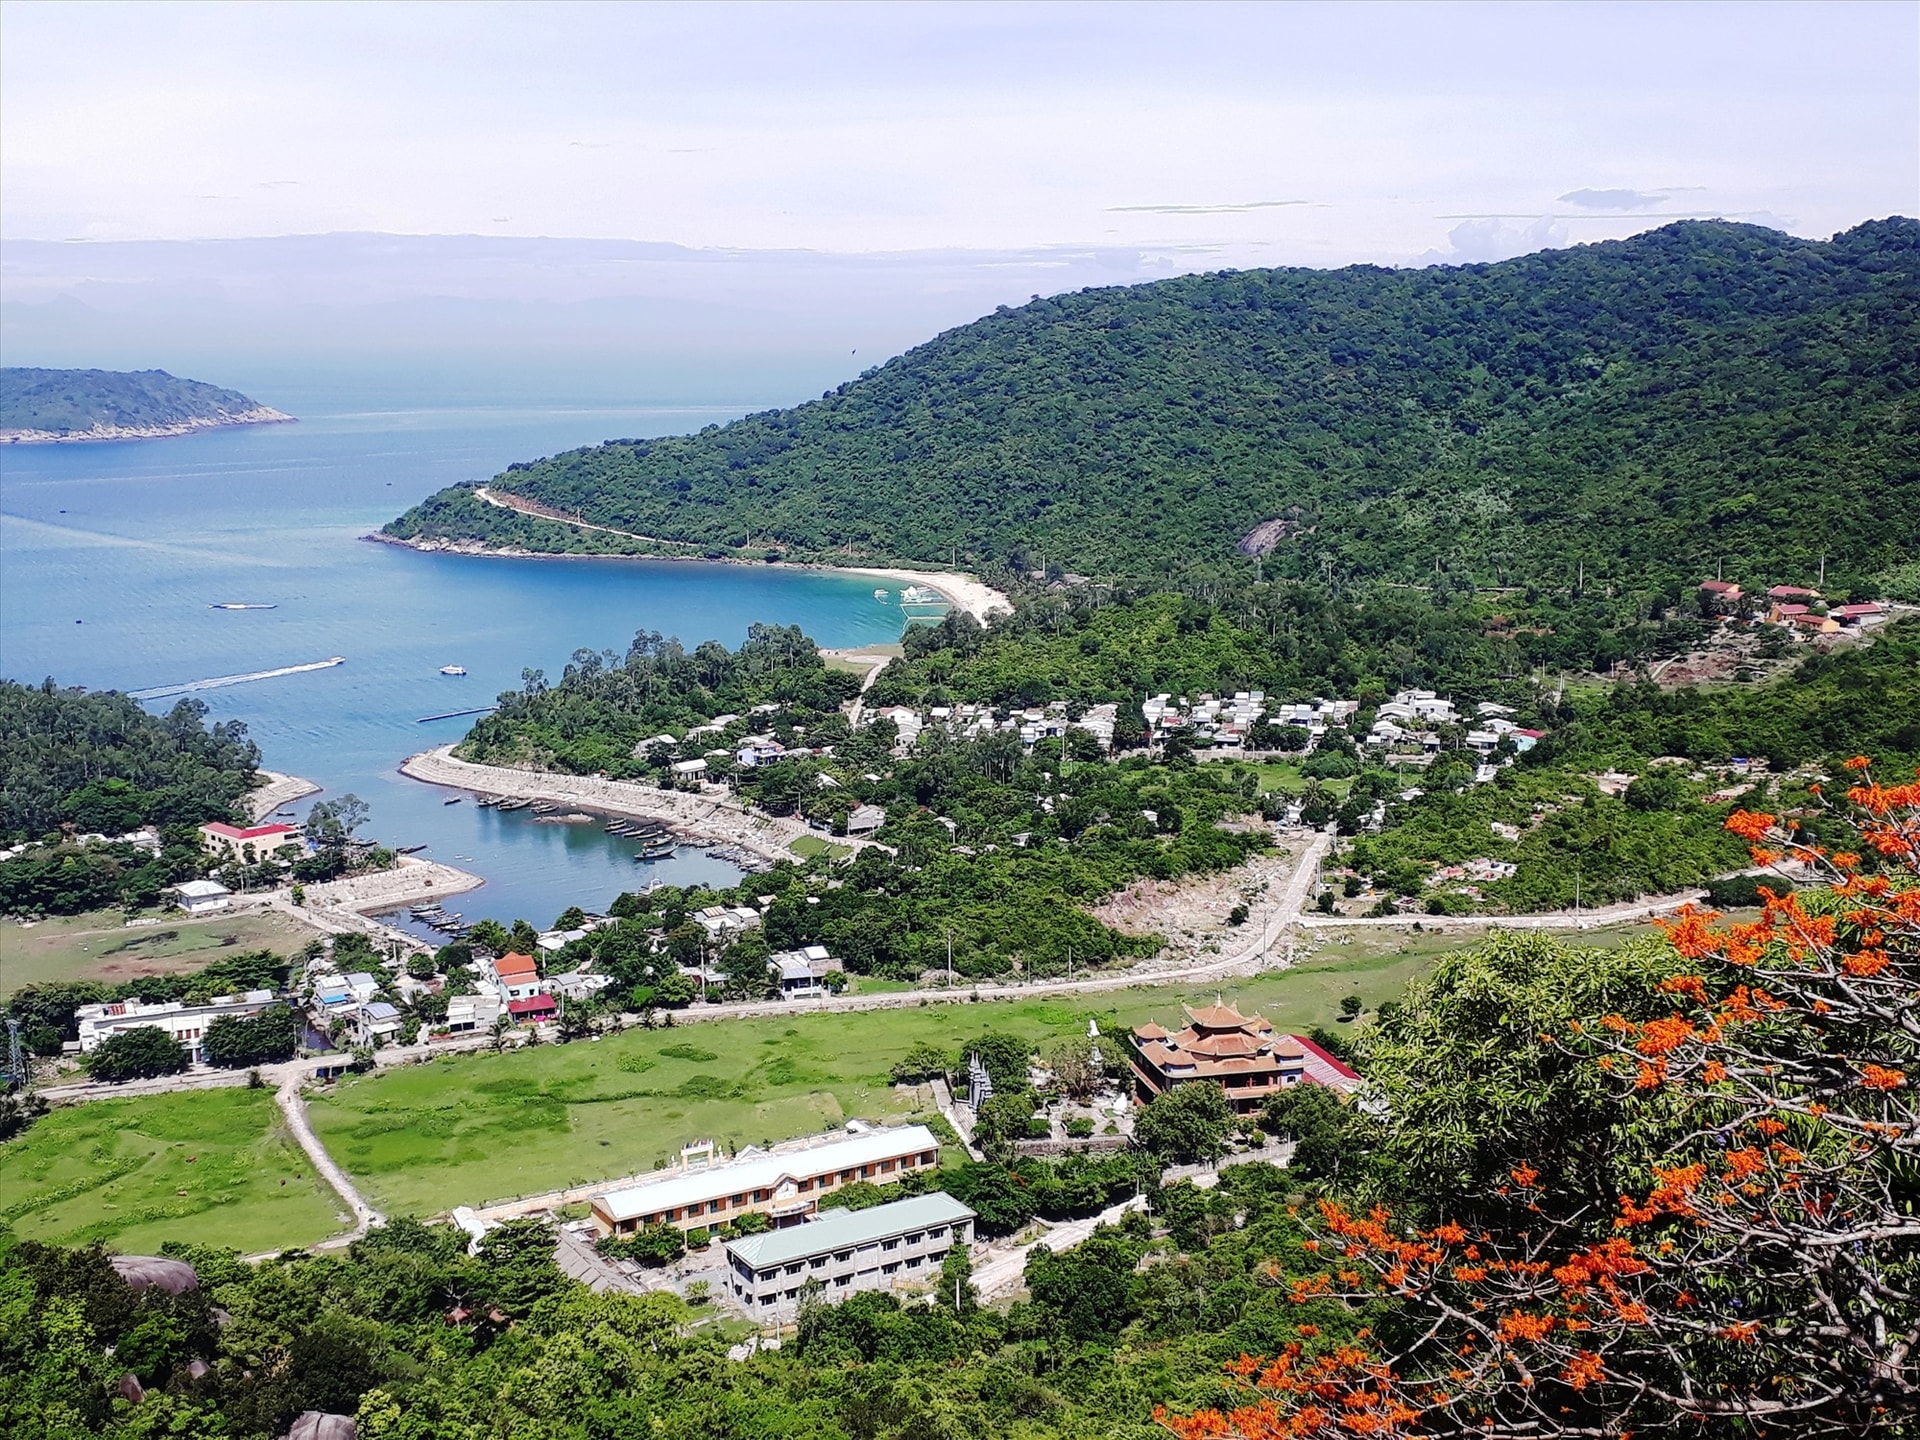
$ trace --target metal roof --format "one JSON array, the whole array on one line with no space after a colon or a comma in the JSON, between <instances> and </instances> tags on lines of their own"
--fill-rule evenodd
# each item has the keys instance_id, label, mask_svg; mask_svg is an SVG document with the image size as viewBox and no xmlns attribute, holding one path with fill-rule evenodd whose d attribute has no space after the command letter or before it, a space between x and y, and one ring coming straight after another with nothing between
<instances>
[{"instance_id":1,"label":"metal roof","mask_svg":"<svg viewBox=\"0 0 1920 1440\"><path fill-rule=\"evenodd\" d=\"M940 1144L928 1128L916 1125L868 1132L786 1152L769 1152L602 1195L594 1203L605 1214L617 1222L753 1190L777 1188L784 1179L810 1177L936 1149Z\"/></svg>"},{"instance_id":2,"label":"metal roof","mask_svg":"<svg viewBox=\"0 0 1920 1440\"><path fill-rule=\"evenodd\" d=\"M973 1210L941 1191L858 1210L833 1209L808 1222L728 1242L725 1249L755 1270L786 1264L818 1254L857 1247L918 1230L975 1218Z\"/></svg>"}]
</instances>

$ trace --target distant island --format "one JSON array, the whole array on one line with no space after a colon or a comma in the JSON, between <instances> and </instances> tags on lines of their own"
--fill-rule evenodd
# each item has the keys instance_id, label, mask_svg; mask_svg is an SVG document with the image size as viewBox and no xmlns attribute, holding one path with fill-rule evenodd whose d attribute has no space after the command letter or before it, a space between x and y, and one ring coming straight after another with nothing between
<instances>
[{"instance_id":1,"label":"distant island","mask_svg":"<svg viewBox=\"0 0 1920 1440\"><path fill-rule=\"evenodd\" d=\"M289 422L295 418L238 392L152 370L135 372L11 367L0 369L0 444L41 444L173 437L219 427Z\"/></svg>"}]
</instances>

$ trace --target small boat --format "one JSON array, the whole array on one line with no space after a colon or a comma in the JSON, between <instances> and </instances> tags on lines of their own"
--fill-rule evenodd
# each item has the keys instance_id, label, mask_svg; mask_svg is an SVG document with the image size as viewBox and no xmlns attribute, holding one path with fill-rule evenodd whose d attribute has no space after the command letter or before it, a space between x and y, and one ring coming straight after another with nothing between
<instances>
[{"instance_id":1,"label":"small boat","mask_svg":"<svg viewBox=\"0 0 1920 1440\"><path fill-rule=\"evenodd\" d=\"M873 598L883 601L890 598L890 591L876 588L873 592Z\"/></svg>"},{"instance_id":2,"label":"small boat","mask_svg":"<svg viewBox=\"0 0 1920 1440\"><path fill-rule=\"evenodd\" d=\"M465 677L467 672L464 667L457 665L448 665L440 668L439 673L445 676L458 677Z\"/></svg>"},{"instance_id":3,"label":"small boat","mask_svg":"<svg viewBox=\"0 0 1920 1440\"><path fill-rule=\"evenodd\" d=\"M460 796L454 796L443 801L443 805L450 806L460 804L464 797Z\"/></svg>"},{"instance_id":4,"label":"small boat","mask_svg":"<svg viewBox=\"0 0 1920 1440\"><path fill-rule=\"evenodd\" d=\"M276 603L216 602L209 606L218 610L233 611L270 610L278 607Z\"/></svg>"},{"instance_id":5,"label":"small boat","mask_svg":"<svg viewBox=\"0 0 1920 1440\"><path fill-rule=\"evenodd\" d=\"M394 851L398 855L408 855L420 853L429 847L425 844L409 846L399 847Z\"/></svg>"}]
</instances>

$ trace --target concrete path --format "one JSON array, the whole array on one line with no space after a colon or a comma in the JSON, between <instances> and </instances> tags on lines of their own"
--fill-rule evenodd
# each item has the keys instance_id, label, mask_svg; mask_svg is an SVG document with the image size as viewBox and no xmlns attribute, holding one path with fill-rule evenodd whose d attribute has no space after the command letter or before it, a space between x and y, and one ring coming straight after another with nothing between
<instances>
[{"instance_id":1,"label":"concrete path","mask_svg":"<svg viewBox=\"0 0 1920 1440\"><path fill-rule=\"evenodd\" d=\"M1082 1244L1100 1224L1115 1224L1130 1212L1147 1208L1144 1196L1136 1196L1084 1219L1067 1221L1050 1227L1045 1235L994 1258L974 1270L973 1283L982 1300L1017 1289L1023 1283L1026 1260L1034 1246L1043 1243L1056 1254Z\"/></svg>"},{"instance_id":2,"label":"concrete path","mask_svg":"<svg viewBox=\"0 0 1920 1440\"><path fill-rule=\"evenodd\" d=\"M276 1100L284 1114L291 1132L319 1173L335 1190L348 1207L356 1222L350 1231L327 1242L330 1246L347 1243L362 1236L373 1226L384 1224L386 1218L370 1205L332 1158L310 1125L298 1078L289 1077L276 1092Z\"/></svg>"}]
</instances>

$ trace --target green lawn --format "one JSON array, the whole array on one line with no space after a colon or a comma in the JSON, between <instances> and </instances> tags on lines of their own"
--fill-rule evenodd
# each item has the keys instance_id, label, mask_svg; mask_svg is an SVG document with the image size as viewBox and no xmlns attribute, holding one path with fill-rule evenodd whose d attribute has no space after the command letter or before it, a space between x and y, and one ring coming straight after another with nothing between
<instances>
[{"instance_id":1,"label":"green lawn","mask_svg":"<svg viewBox=\"0 0 1920 1440\"><path fill-rule=\"evenodd\" d=\"M349 1224L332 1189L320 1181L285 1131L271 1091L235 1088L96 1102L56 1109L17 1139L0 1144L0 1216L20 1237L72 1245L103 1239L122 1252L149 1253L166 1239L230 1246L247 1253L313 1244Z\"/></svg>"},{"instance_id":2,"label":"green lawn","mask_svg":"<svg viewBox=\"0 0 1920 1440\"><path fill-rule=\"evenodd\" d=\"M31 983L81 979L119 981L201 968L229 951L268 949L287 954L305 944L317 933L278 913L237 913L191 920L175 915L158 925L127 927L119 911L100 911L78 916L54 918L26 925L14 920L0 920L0 999Z\"/></svg>"},{"instance_id":3,"label":"green lawn","mask_svg":"<svg viewBox=\"0 0 1920 1440\"><path fill-rule=\"evenodd\" d=\"M1260 793L1278 791L1297 796L1305 792L1310 782L1297 763L1288 761L1259 761L1251 763L1251 767L1258 776ZM1338 798L1344 798L1352 783L1350 779L1334 779L1321 782L1323 790Z\"/></svg>"},{"instance_id":4,"label":"green lawn","mask_svg":"<svg viewBox=\"0 0 1920 1440\"><path fill-rule=\"evenodd\" d=\"M788 849L803 859L809 859L825 853L830 859L837 860L853 853L853 847L834 843L814 835L802 835L789 842Z\"/></svg>"}]
</instances>

